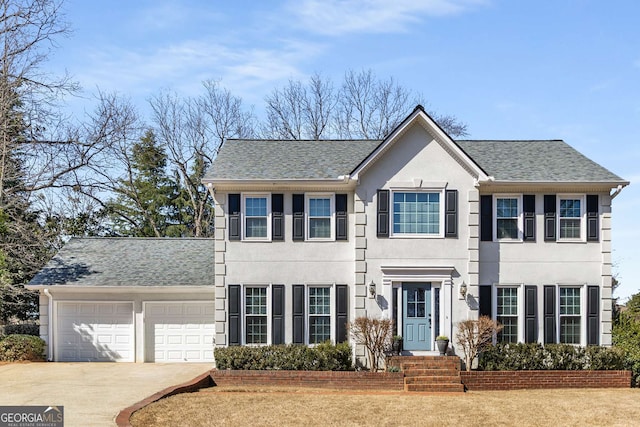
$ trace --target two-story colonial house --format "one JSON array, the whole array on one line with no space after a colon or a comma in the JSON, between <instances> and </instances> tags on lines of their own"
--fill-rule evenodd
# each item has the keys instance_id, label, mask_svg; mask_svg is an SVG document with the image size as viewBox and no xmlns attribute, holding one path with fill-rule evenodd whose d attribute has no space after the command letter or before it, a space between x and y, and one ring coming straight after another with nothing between
<instances>
[{"instance_id":1,"label":"two-story colonial house","mask_svg":"<svg viewBox=\"0 0 640 427\"><path fill-rule=\"evenodd\" d=\"M48 340L52 360L82 359L62 337L73 335L73 317L85 307L91 313L110 312L109 304L122 304L123 318L129 319L128 360L173 360L165 356L173 350L174 360L208 360L211 337L217 346L297 343L310 345L329 340L336 342L348 340L347 323L360 316L393 318L407 354L431 354L437 335L455 336L457 322L486 314L504 325L499 341L611 345L611 201L629 183L592 161L561 141L455 141L419 106L383 140L330 140L314 141L226 140L204 179L215 201L215 238L203 242L165 239L112 241L79 239L69 242L79 262L89 257L87 271L115 268L124 276L123 288L104 286L98 274L51 280L72 262L65 247L30 285L41 290L41 327ZM127 282L128 269L105 264L100 254L110 257L109 245L135 259L142 246L164 245L169 252L194 244L200 244L191 262L187 259L170 271L184 270L191 283L160 279L168 251L152 261L151 276ZM203 349L189 355L166 342L187 343L190 325L201 332L191 335L191 341ZM92 356L113 357L99 348L97 338L90 337Z\"/></svg>"}]
</instances>

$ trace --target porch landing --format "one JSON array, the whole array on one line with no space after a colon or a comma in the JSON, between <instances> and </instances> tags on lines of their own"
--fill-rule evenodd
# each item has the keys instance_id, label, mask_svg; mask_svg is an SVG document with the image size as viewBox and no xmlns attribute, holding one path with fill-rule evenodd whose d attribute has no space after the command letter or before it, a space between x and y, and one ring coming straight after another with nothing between
<instances>
[{"instance_id":1,"label":"porch landing","mask_svg":"<svg viewBox=\"0 0 640 427\"><path fill-rule=\"evenodd\" d=\"M404 387L405 391L414 392L464 392L464 386L462 383L460 374L461 362L459 356L393 356L387 359L387 367L396 366L404 373Z\"/></svg>"}]
</instances>

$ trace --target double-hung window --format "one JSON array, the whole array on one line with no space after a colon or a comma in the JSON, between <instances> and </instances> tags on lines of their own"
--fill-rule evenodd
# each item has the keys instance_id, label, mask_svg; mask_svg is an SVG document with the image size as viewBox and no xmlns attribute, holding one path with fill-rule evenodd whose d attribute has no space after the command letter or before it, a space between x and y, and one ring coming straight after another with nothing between
<instances>
[{"instance_id":1,"label":"double-hung window","mask_svg":"<svg viewBox=\"0 0 640 427\"><path fill-rule=\"evenodd\" d=\"M497 301L496 306L496 320L504 327L498 335L497 340L501 342L507 342L514 343L518 342L518 287L498 287L496 294Z\"/></svg>"},{"instance_id":2,"label":"double-hung window","mask_svg":"<svg viewBox=\"0 0 640 427\"><path fill-rule=\"evenodd\" d=\"M335 200L333 194L306 194L307 210L307 238L310 240L334 240L334 228Z\"/></svg>"},{"instance_id":3,"label":"double-hung window","mask_svg":"<svg viewBox=\"0 0 640 427\"><path fill-rule=\"evenodd\" d=\"M560 334L559 332L560 343L575 344L581 344L581 289L576 287L559 287L559 300Z\"/></svg>"},{"instance_id":4,"label":"double-hung window","mask_svg":"<svg viewBox=\"0 0 640 427\"><path fill-rule=\"evenodd\" d=\"M317 344L331 339L331 287L308 287L308 316L309 320L308 339L308 344Z\"/></svg>"},{"instance_id":5,"label":"double-hung window","mask_svg":"<svg viewBox=\"0 0 640 427\"><path fill-rule=\"evenodd\" d=\"M270 197L267 195L243 195L244 231L244 238L248 240L270 240L270 223L269 219L270 209Z\"/></svg>"},{"instance_id":6,"label":"double-hung window","mask_svg":"<svg viewBox=\"0 0 640 427\"><path fill-rule=\"evenodd\" d=\"M583 239L583 232L584 204L582 196L568 196L560 195L558 198L558 225L559 231L558 235L560 240L564 239L569 240L579 240Z\"/></svg>"},{"instance_id":7,"label":"double-hung window","mask_svg":"<svg viewBox=\"0 0 640 427\"><path fill-rule=\"evenodd\" d=\"M245 344L267 344L267 331L268 327L267 314L267 287L245 287Z\"/></svg>"},{"instance_id":8,"label":"double-hung window","mask_svg":"<svg viewBox=\"0 0 640 427\"><path fill-rule=\"evenodd\" d=\"M495 221L495 238L498 240L504 239L509 240L522 240L521 226L522 204L522 200L521 196L509 196L495 196L495 210L496 214Z\"/></svg>"},{"instance_id":9,"label":"double-hung window","mask_svg":"<svg viewBox=\"0 0 640 427\"><path fill-rule=\"evenodd\" d=\"M442 196L442 192L413 192L393 191L393 200L392 231L394 236L442 236L443 232L442 219L443 217L441 200Z\"/></svg>"}]
</instances>

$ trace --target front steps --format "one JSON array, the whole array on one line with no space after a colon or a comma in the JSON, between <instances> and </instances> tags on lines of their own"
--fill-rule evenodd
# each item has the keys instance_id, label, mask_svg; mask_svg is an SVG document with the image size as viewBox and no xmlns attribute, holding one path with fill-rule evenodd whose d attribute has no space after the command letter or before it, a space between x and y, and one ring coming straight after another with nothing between
<instances>
[{"instance_id":1,"label":"front steps","mask_svg":"<svg viewBox=\"0 0 640 427\"><path fill-rule=\"evenodd\" d=\"M455 356L394 356L387 360L387 366L397 366L404 374L404 390L410 392L464 392L464 386L461 381L460 372L461 363L459 357Z\"/></svg>"}]
</instances>

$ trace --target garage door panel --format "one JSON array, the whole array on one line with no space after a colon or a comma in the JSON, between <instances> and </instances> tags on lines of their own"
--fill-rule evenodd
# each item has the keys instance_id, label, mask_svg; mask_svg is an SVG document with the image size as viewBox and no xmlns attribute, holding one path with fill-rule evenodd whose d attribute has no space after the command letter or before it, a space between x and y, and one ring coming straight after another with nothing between
<instances>
[{"instance_id":1,"label":"garage door panel","mask_svg":"<svg viewBox=\"0 0 640 427\"><path fill-rule=\"evenodd\" d=\"M165 362L190 362L213 361L213 338L215 326L213 303L207 302L163 303L156 302L145 304L145 332L146 357L147 361Z\"/></svg>"},{"instance_id":2,"label":"garage door panel","mask_svg":"<svg viewBox=\"0 0 640 427\"><path fill-rule=\"evenodd\" d=\"M57 306L57 343L58 359L62 361L134 361L133 336L133 305L129 302L105 303L75 302L59 302Z\"/></svg>"}]
</instances>

